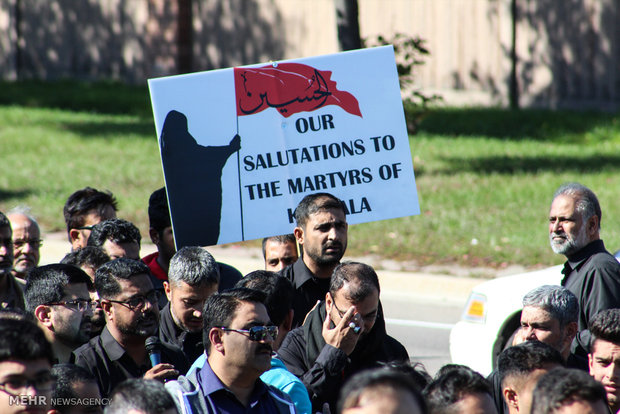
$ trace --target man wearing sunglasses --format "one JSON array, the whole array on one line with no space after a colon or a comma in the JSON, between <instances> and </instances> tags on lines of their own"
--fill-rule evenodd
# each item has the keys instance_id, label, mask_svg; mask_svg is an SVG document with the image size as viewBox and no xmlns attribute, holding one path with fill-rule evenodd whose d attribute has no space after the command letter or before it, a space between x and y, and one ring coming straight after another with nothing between
<instances>
[{"instance_id":1,"label":"man wearing sunglasses","mask_svg":"<svg viewBox=\"0 0 620 414\"><path fill-rule=\"evenodd\" d=\"M52 345L57 364L69 362L72 352L90 339L92 310L93 306L90 298L89 291L93 286L90 277L82 270L76 266L64 264L52 264L38 267L30 271L24 294L26 303L26 310L34 315L37 322L44 332L47 339Z\"/></svg>"},{"instance_id":2,"label":"man wearing sunglasses","mask_svg":"<svg viewBox=\"0 0 620 414\"><path fill-rule=\"evenodd\" d=\"M274 343L278 335L278 328L272 324L264 304L266 296L263 292L246 288L235 288L212 296L206 302L203 314L204 322L203 334L205 347L208 357L203 366L191 371L187 377L183 376L176 381L165 383L166 387L174 398L180 412L206 413L217 412L245 412L270 413L296 413L294 405L286 394L262 381L259 377L266 371L270 369Z\"/></svg>"},{"instance_id":3,"label":"man wearing sunglasses","mask_svg":"<svg viewBox=\"0 0 620 414\"><path fill-rule=\"evenodd\" d=\"M376 366L378 362L401 361L408 361L409 357L403 345L387 334L379 300L380 289L377 275L371 266L355 262L344 262L337 266L332 274L329 291L322 302L311 311L302 325L289 333L278 350L278 354L289 370L300 378L308 390L313 407L313 412L323 411L325 404L329 405L330 412L335 412L338 393L344 382L353 374L364 369Z\"/></svg>"},{"instance_id":4,"label":"man wearing sunglasses","mask_svg":"<svg viewBox=\"0 0 620 414\"><path fill-rule=\"evenodd\" d=\"M97 269L95 277L95 285L106 319L106 325L101 334L74 351L75 364L85 367L96 378L103 396L107 398L115 385L128 378L139 378L163 380L176 378L180 371L185 372L189 365L183 353L178 347L161 342L161 362L152 368L145 346L145 341L148 337L157 335L159 321L158 294L154 288L149 275L148 267L142 262L125 258L119 258L105 264Z\"/></svg>"},{"instance_id":5,"label":"man wearing sunglasses","mask_svg":"<svg viewBox=\"0 0 620 414\"><path fill-rule=\"evenodd\" d=\"M52 348L39 327L28 318L23 315L3 310L0 314L0 368L0 412L4 414L20 413L24 412L46 414L50 408L52 391L54 386L54 382L51 372L53 357Z\"/></svg>"},{"instance_id":6,"label":"man wearing sunglasses","mask_svg":"<svg viewBox=\"0 0 620 414\"><path fill-rule=\"evenodd\" d=\"M91 232L94 225L105 220L116 218L117 206L117 202L114 196L109 192L103 192L91 187L87 187L78 190L69 196L64 206L63 212L67 229L68 238L73 250L85 247Z\"/></svg>"}]
</instances>

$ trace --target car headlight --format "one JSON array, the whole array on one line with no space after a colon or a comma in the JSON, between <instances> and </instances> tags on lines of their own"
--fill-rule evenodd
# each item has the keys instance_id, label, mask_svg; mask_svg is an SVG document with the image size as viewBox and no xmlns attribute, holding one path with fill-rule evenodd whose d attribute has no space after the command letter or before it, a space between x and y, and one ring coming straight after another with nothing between
<instances>
[{"instance_id":1,"label":"car headlight","mask_svg":"<svg viewBox=\"0 0 620 414\"><path fill-rule=\"evenodd\" d=\"M485 323L486 319L487 307L487 299L485 295L478 293L472 292L469 297L462 315L462 320L479 323Z\"/></svg>"}]
</instances>

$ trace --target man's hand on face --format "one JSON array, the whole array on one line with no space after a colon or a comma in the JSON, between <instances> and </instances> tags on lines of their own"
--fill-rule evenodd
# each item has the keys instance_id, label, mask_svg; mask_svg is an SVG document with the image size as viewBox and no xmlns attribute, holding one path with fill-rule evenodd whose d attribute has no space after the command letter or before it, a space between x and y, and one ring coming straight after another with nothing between
<instances>
[{"instance_id":1,"label":"man's hand on face","mask_svg":"<svg viewBox=\"0 0 620 414\"><path fill-rule=\"evenodd\" d=\"M158 380L162 382L169 379L175 379L179 376L179 372L176 370L172 364L161 363L156 365L149 370L144 374L144 379L151 379Z\"/></svg>"},{"instance_id":2,"label":"man's hand on face","mask_svg":"<svg viewBox=\"0 0 620 414\"><path fill-rule=\"evenodd\" d=\"M353 352L362 331L361 329L356 333L354 329L349 324L354 323L358 327L362 326L361 316L355 312L355 307L351 306L344 314L339 323L332 329L330 326L332 321L329 310L326 313L326 317L322 329L322 335L327 344L339 349L349 355Z\"/></svg>"}]
</instances>

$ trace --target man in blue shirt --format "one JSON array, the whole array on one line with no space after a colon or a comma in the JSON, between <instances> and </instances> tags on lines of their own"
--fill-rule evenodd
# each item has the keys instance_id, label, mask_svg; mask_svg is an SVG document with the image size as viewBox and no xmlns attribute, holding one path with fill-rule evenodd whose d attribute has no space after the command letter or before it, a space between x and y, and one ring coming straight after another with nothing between
<instances>
[{"instance_id":1,"label":"man in blue shirt","mask_svg":"<svg viewBox=\"0 0 620 414\"><path fill-rule=\"evenodd\" d=\"M166 382L166 387L174 398L180 413L295 413L295 406L286 395L279 390L265 383L258 377L270 368L274 342L278 335L278 329L271 322L264 303L266 296L263 292L245 288L236 288L211 296L206 302L203 314L204 321L203 340L208 356L204 365L190 372L187 377L181 377L176 381Z\"/></svg>"}]
</instances>

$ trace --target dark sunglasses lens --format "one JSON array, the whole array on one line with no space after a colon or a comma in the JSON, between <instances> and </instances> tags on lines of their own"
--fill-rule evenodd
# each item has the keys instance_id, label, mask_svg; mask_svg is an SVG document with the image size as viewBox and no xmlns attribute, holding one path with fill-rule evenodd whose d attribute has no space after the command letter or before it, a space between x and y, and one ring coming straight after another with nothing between
<instances>
[{"instance_id":1,"label":"dark sunglasses lens","mask_svg":"<svg viewBox=\"0 0 620 414\"><path fill-rule=\"evenodd\" d=\"M249 329L249 336L252 341L257 341L257 342L266 340L268 338L275 340L277 333L277 327L273 326L256 326Z\"/></svg>"}]
</instances>

